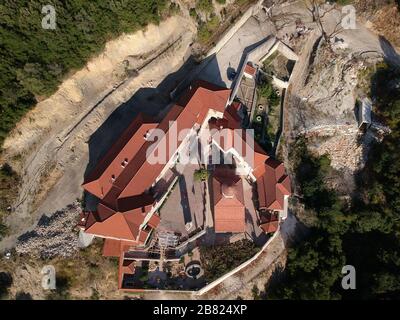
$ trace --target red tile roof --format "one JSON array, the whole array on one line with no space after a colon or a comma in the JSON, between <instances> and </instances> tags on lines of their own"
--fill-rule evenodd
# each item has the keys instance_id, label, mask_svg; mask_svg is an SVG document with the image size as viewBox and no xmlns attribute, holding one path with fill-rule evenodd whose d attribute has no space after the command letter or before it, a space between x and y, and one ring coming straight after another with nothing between
<instances>
[{"instance_id":1,"label":"red tile roof","mask_svg":"<svg viewBox=\"0 0 400 320\"><path fill-rule=\"evenodd\" d=\"M146 214L150 209L154 201L152 194L148 191L165 166L165 164L152 164L146 161L146 152L152 148L158 148L161 142L166 142L168 160L176 150L180 142L175 145L169 141L168 131L175 125L178 133L184 129L190 129L196 124L202 124L209 110L212 109L223 113L230 94L231 90L213 85L203 81L196 81L176 105L174 105L160 123L156 124L147 117L140 115L136 118L92 172L86 179L83 188L101 199L97 212L93 212L87 217L86 232L101 236L136 241L142 241L147 237L146 232L140 232L140 227ZM161 129L166 135L152 142L153 135L145 133L154 128ZM151 218L148 224L153 227L158 224L157 218Z\"/></svg>"},{"instance_id":2,"label":"red tile roof","mask_svg":"<svg viewBox=\"0 0 400 320\"><path fill-rule=\"evenodd\" d=\"M124 274L134 274L135 272L135 261L133 260L124 260L122 264L122 268L121 272Z\"/></svg>"},{"instance_id":3,"label":"red tile roof","mask_svg":"<svg viewBox=\"0 0 400 320\"><path fill-rule=\"evenodd\" d=\"M144 135L150 130L155 128L157 124L146 116L140 113L133 121L102 159L99 162L96 167L84 181L83 188L100 199L103 199L110 191L116 181L125 170L132 159L133 155L137 154L140 149L145 143Z\"/></svg>"},{"instance_id":4,"label":"red tile roof","mask_svg":"<svg viewBox=\"0 0 400 320\"><path fill-rule=\"evenodd\" d=\"M145 230L142 229L141 231L140 229L139 240L141 243L145 243L145 242L149 235L149 232Z\"/></svg>"},{"instance_id":5,"label":"red tile roof","mask_svg":"<svg viewBox=\"0 0 400 320\"><path fill-rule=\"evenodd\" d=\"M132 243L134 242L120 240L116 239L111 239L107 238L104 240L103 249L103 253L102 251L103 256L109 256L118 257L122 254L120 253L123 252L128 251L130 247L137 245L137 243Z\"/></svg>"},{"instance_id":6,"label":"red tile roof","mask_svg":"<svg viewBox=\"0 0 400 320\"><path fill-rule=\"evenodd\" d=\"M152 216L148 222L148 225L152 227L153 228L157 228L160 222L160 217L156 215L152 215Z\"/></svg>"},{"instance_id":7,"label":"red tile roof","mask_svg":"<svg viewBox=\"0 0 400 320\"><path fill-rule=\"evenodd\" d=\"M119 240L109 239L105 239L103 247L103 256L108 257L118 257L120 256L121 248L121 241Z\"/></svg>"},{"instance_id":8,"label":"red tile roof","mask_svg":"<svg viewBox=\"0 0 400 320\"><path fill-rule=\"evenodd\" d=\"M270 222L264 223L260 225L260 228L266 233L272 233L277 231L279 226L279 221L272 221Z\"/></svg>"},{"instance_id":9,"label":"red tile roof","mask_svg":"<svg viewBox=\"0 0 400 320\"><path fill-rule=\"evenodd\" d=\"M291 194L290 179L285 173L285 169L283 163L280 162L271 158L268 158L265 163L258 171L256 176L257 182L257 188L259 200L259 209L270 210L284 210L284 197L285 195L289 196Z\"/></svg>"},{"instance_id":10,"label":"red tile roof","mask_svg":"<svg viewBox=\"0 0 400 320\"><path fill-rule=\"evenodd\" d=\"M244 69L244 73L245 73L251 76L255 76L256 72L256 68L255 68L249 64L246 64L245 68Z\"/></svg>"},{"instance_id":11,"label":"red tile roof","mask_svg":"<svg viewBox=\"0 0 400 320\"><path fill-rule=\"evenodd\" d=\"M234 170L231 170L222 165L217 165L213 177L213 192L214 214L214 227L216 232L245 232L245 211L242 179L238 176L235 175Z\"/></svg>"},{"instance_id":12,"label":"red tile roof","mask_svg":"<svg viewBox=\"0 0 400 320\"><path fill-rule=\"evenodd\" d=\"M217 91L211 91L205 87L200 87L198 84L191 89L192 94L184 109L182 111L177 117L173 125L175 126L178 133L185 129L189 129L193 127L195 123L202 124L207 113L211 109L223 112L230 94L230 90L221 88ZM124 198L143 193L154 181L161 172L165 165L163 164L152 164L147 161L145 161L134 177L130 181L120 195L119 199ZM180 145L181 141L178 141L177 145L170 146L169 135L167 134L159 141L154 142L159 143L166 141L168 160ZM166 134L171 127L165 127L164 131ZM216 89L218 87L212 87Z\"/></svg>"},{"instance_id":13,"label":"red tile roof","mask_svg":"<svg viewBox=\"0 0 400 320\"><path fill-rule=\"evenodd\" d=\"M240 124L234 116L235 112L235 108L227 108L224 114L224 118L210 121L210 128L225 129L232 129L229 133L226 139L221 139L219 144L222 149L226 151L235 146L235 139L239 139L243 140L241 154L247 156L248 149L246 149L247 141L253 142L253 157L252 162L253 170L253 174L256 179L259 201L259 209L274 210L284 210L284 195L291 195L290 179L285 173L284 164L269 157L254 139L253 137L243 131L239 134L233 130L241 128Z\"/></svg>"},{"instance_id":14,"label":"red tile roof","mask_svg":"<svg viewBox=\"0 0 400 320\"><path fill-rule=\"evenodd\" d=\"M113 211L107 218L103 220L99 220L94 223L86 228L86 232L88 233L106 237L108 237L136 242L139 234L139 230L144 221L146 214L151 208L151 206L143 208L136 208L132 210L124 212L117 212ZM99 207L105 206L100 203Z\"/></svg>"},{"instance_id":15,"label":"red tile roof","mask_svg":"<svg viewBox=\"0 0 400 320\"><path fill-rule=\"evenodd\" d=\"M266 214L262 214L260 218L259 225L259 226L264 232L269 233L275 232L278 229L279 225L279 215L277 214L268 213Z\"/></svg>"}]
</instances>

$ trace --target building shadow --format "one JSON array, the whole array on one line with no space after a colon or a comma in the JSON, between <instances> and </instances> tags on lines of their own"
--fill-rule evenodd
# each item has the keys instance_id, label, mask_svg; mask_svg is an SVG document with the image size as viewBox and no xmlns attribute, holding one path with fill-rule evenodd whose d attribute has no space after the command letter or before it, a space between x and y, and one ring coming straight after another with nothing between
<instances>
[{"instance_id":1,"label":"building shadow","mask_svg":"<svg viewBox=\"0 0 400 320\"><path fill-rule=\"evenodd\" d=\"M222 87L227 87L225 82L222 80L221 73L225 71L220 69L216 55L217 54L212 54L206 58L196 65L197 66L185 74L186 77L180 82L176 86L176 88L172 91L171 95L172 99L177 99L190 85L190 83L197 79L201 79Z\"/></svg>"},{"instance_id":2,"label":"building shadow","mask_svg":"<svg viewBox=\"0 0 400 320\"><path fill-rule=\"evenodd\" d=\"M225 73L228 71L226 70L220 70L220 69L217 58L215 54L206 59L207 64L205 68L204 66L203 72L199 72L198 78L212 83L219 86L224 87L228 87L221 77L221 73Z\"/></svg>"},{"instance_id":3,"label":"building shadow","mask_svg":"<svg viewBox=\"0 0 400 320\"><path fill-rule=\"evenodd\" d=\"M179 185L181 198L180 203L182 208L184 221L185 225L192 222L192 216L189 201L187 189L187 185L186 180L184 175L181 175L179 179Z\"/></svg>"},{"instance_id":4,"label":"building shadow","mask_svg":"<svg viewBox=\"0 0 400 320\"><path fill-rule=\"evenodd\" d=\"M255 244L260 247L264 245L267 241L269 238L269 236L263 232L262 233L260 228L259 232L257 232L257 228L259 228L257 224L257 221L255 221L252 215L246 207L245 212L245 217L246 225L250 225L251 226L251 230L247 230L247 232L250 237ZM248 231L251 231L249 235Z\"/></svg>"},{"instance_id":5,"label":"building shadow","mask_svg":"<svg viewBox=\"0 0 400 320\"><path fill-rule=\"evenodd\" d=\"M258 47L269 40L271 37L272 36L267 36L267 37L251 45L246 47L243 52L239 63L236 71L236 75L233 81L232 80L231 88L233 88L235 87L237 82L241 80L240 76L240 71L243 67L246 62L247 64L247 61L246 61L249 54L250 53Z\"/></svg>"},{"instance_id":6,"label":"building shadow","mask_svg":"<svg viewBox=\"0 0 400 320\"><path fill-rule=\"evenodd\" d=\"M140 112L150 116L154 117L155 121L160 121L169 108L172 106L189 87L192 81L201 77L201 71L204 66L214 59L213 63L217 63L214 54L199 64L193 56L189 56L185 63L176 71L170 74L155 88L141 88L135 92L131 98L126 102L120 105L100 126L90 137L88 141L89 158L84 175L85 179L91 173L101 159L118 139L123 132ZM96 210L98 199L86 192L84 194L85 204L86 210Z\"/></svg>"}]
</instances>

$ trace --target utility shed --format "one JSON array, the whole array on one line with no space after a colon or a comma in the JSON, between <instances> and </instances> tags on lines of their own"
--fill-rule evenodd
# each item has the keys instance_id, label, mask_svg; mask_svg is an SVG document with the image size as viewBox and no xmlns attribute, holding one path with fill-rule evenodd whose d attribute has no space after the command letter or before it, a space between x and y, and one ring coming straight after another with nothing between
<instances>
[{"instance_id":1,"label":"utility shed","mask_svg":"<svg viewBox=\"0 0 400 320\"><path fill-rule=\"evenodd\" d=\"M361 102L361 104L359 108L359 113L358 117L359 129L364 131L365 130L369 128L371 124L372 102L369 98L363 98Z\"/></svg>"}]
</instances>

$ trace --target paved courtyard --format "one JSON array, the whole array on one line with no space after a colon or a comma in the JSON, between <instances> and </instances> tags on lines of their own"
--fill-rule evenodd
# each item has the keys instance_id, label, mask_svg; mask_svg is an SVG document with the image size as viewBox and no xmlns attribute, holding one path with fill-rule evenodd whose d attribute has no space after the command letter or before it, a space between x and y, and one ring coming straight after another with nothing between
<instances>
[{"instance_id":1,"label":"paved courtyard","mask_svg":"<svg viewBox=\"0 0 400 320\"><path fill-rule=\"evenodd\" d=\"M272 28L270 24L266 23L261 23L253 16L247 20L244 24L221 49L201 72L199 76L201 78L212 82L218 85L221 85L230 88L232 84L232 79L229 78L228 74L232 71L238 72L238 68L240 67L244 55L261 41L271 34L272 34ZM261 12L260 15L266 15Z\"/></svg>"},{"instance_id":2,"label":"paved courtyard","mask_svg":"<svg viewBox=\"0 0 400 320\"><path fill-rule=\"evenodd\" d=\"M199 181L194 181L193 177L194 171L200 167L196 165L186 165L183 169L182 173L179 177L171 193L165 201L160 211L160 215L161 221L158 230L171 231L179 233L183 236L187 236L192 232L198 228L203 228L205 222L206 210L206 195L204 185L204 183ZM192 224L192 226L188 231L186 228L186 224Z\"/></svg>"}]
</instances>

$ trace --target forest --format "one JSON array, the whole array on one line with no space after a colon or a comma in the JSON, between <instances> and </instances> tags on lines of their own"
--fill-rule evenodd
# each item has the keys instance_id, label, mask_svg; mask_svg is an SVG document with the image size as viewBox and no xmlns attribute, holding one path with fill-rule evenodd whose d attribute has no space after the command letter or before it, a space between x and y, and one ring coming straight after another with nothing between
<instances>
[{"instance_id":1,"label":"forest","mask_svg":"<svg viewBox=\"0 0 400 320\"><path fill-rule=\"evenodd\" d=\"M316 221L309 230L306 239L289 250L287 266L283 276L283 281L267 290L266 298L275 299L400 299L400 151L398 147L400 136L400 89L398 85L400 74L386 65L380 65L372 79L371 95L376 98L375 113L376 118L390 127L391 133L385 136L382 142L376 142L371 148L366 166L356 177L357 191L350 204L343 201L336 191L328 188L324 182L331 169L328 156L316 157L309 152L304 139L300 137L293 148L293 157L296 169L296 177L302 193L302 201L307 211L316 213ZM356 290L342 290L341 281L343 276L341 272L343 265L353 265L356 270Z\"/></svg>"},{"instance_id":2,"label":"forest","mask_svg":"<svg viewBox=\"0 0 400 320\"><path fill-rule=\"evenodd\" d=\"M90 57L101 51L107 41L125 32L132 32L141 28L150 23L158 23L163 15L168 14L170 7L167 0L141 0L129 1L123 0L101 1L71 0L67 1L53 0L42 1L38 0L4 0L0 5L0 147L7 134L31 107L54 92L65 76L83 67ZM55 30L42 28L42 20L45 16L42 12L42 7L49 4L54 7L56 14L56 26Z\"/></svg>"}]
</instances>

